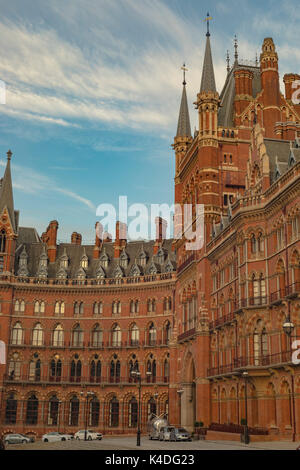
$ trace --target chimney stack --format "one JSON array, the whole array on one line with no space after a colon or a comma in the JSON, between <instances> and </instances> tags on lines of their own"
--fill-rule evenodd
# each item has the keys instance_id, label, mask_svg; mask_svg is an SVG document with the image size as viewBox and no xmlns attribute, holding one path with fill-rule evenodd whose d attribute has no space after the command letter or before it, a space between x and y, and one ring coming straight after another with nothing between
<instances>
[{"instance_id":1,"label":"chimney stack","mask_svg":"<svg viewBox=\"0 0 300 470\"><path fill-rule=\"evenodd\" d=\"M119 258L122 250L126 245L127 239L127 227L125 223L118 221L116 223L116 236L114 246L114 256L115 258Z\"/></svg>"},{"instance_id":2,"label":"chimney stack","mask_svg":"<svg viewBox=\"0 0 300 470\"><path fill-rule=\"evenodd\" d=\"M166 240L166 233L167 225L167 221L160 217L156 217L155 219L156 229L156 240L154 246L153 252L155 255L158 251L159 247L162 243L165 238Z\"/></svg>"}]
</instances>

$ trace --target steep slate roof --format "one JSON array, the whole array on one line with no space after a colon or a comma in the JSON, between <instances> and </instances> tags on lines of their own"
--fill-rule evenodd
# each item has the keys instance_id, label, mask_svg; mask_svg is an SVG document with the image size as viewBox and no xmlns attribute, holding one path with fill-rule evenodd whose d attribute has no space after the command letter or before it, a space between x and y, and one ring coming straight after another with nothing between
<instances>
[{"instance_id":1,"label":"steep slate roof","mask_svg":"<svg viewBox=\"0 0 300 470\"><path fill-rule=\"evenodd\" d=\"M85 270L87 278L96 278L96 272L100 264L98 259L93 259L94 245L79 245L63 243L57 246L57 255L55 263L48 264L48 278L56 278L60 267L60 259L66 251L69 261L67 271L68 279L76 279L76 275L80 267L80 261L85 252L89 261L88 268ZM137 262L141 275L147 274L152 262L154 241L133 241L127 243L126 252L129 258L127 268L121 268L125 276L129 276L132 266ZM36 277L38 270L40 257L43 252L44 244L40 241L36 242L28 241L24 241L19 247L16 254L15 267L16 274L19 267L19 258L22 251L21 247L25 246L28 257L28 265L29 277ZM114 258L114 242L106 242L103 247L99 257L105 251L109 258L108 268L103 268L108 279L114 277L114 272L119 263L119 259ZM165 268L170 260L176 270L175 254L171 249L173 240L169 239L163 241L164 261L162 265L155 262L158 272L166 272ZM145 266L139 266L139 255L143 249L148 258Z\"/></svg>"},{"instance_id":2,"label":"steep slate roof","mask_svg":"<svg viewBox=\"0 0 300 470\"><path fill-rule=\"evenodd\" d=\"M176 137L191 137L190 119L189 114L187 99L185 81L183 84L183 88L181 102L178 121L177 132Z\"/></svg>"},{"instance_id":3,"label":"steep slate roof","mask_svg":"<svg viewBox=\"0 0 300 470\"><path fill-rule=\"evenodd\" d=\"M200 89L200 93L202 92L209 91L216 92L215 78L211 51L210 41L209 36L210 38L209 32L207 35L205 52L203 64L202 75Z\"/></svg>"},{"instance_id":4,"label":"steep slate roof","mask_svg":"<svg viewBox=\"0 0 300 470\"><path fill-rule=\"evenodd\" d=\"M236 94L234 72L239 69L246 69L252 71L254 75L252 83L252 95L254 99L261 90L260 67L249 66L240 64L234 64L227 76L224 86L220 95L220 107L218 113L218 125L224 127L233 127L234 105L234 99Z\"/></svg>"},{"instance_id":5,"label":"steep slate roof","mask_svg":"<svg viewBox=\"0 0 300 470\"><path fill-rule=\"evenodd\" d=\"M278 168L281 175L288 170L288 163L290 151L290 141L282 140L278 140L265 138L264 141L269 159L270 173L270 185L274 182L276 178L276 172Z\"/></svg>"}]
</instances>

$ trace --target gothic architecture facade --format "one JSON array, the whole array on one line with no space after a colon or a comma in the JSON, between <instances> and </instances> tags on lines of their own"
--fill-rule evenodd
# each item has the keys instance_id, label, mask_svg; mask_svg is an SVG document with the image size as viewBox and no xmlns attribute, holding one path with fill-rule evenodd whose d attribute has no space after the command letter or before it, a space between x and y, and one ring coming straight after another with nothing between
<instances>
[{"instance_id":1,"label":"gothic architecture facade","mask_svg":"<svg viewBox=\"0 0 300 470\"><path fill-rule=\"evenodd\" d=\"M236 435L246 419L253 439L300 439L300 367L292 356L294 343L300 335L300 107L292 102L293 82L300 78L296 73L284 75L285 94L280 93L277 50L271 37L264 40L259 61L245 65L239 61L236 43L233 66L228 65L226 81L220 95L216 89L209 30L206 41L201 83L195 102L199 119L198 130L191 134L186 85L184 80L176 137L173 144L175 155L175 204L193 204L193 225L197 222L196 204L204 205L204 246L200 249L188 251L185 238L164 239L164 221L158 217L156 239L148 242L128 241L124 224L117 223L115 240L97 230L94 245L83 245L80 234L73 232L70 243L57 243L58 221L52 221L40 237L35 229L19 226L19 214L14 208L10 163L12 154L8 151L6 170L1 183L0 204L0 338L5 349L0 366L0 431L39 435L47 431L75 432L86 427L113 434L136 432L141 388L141 423L143 432L150 414L167 414L169 422L192 430L202 421L208 437L221 438ZM140 380L132 372L140 372Z\"/></svg>"}]
</instances>

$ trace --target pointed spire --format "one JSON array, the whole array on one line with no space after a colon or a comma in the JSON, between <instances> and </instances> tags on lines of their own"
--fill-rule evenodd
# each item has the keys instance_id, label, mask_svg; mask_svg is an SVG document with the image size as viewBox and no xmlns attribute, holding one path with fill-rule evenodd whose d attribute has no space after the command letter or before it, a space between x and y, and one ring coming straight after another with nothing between
<instances>
[{"instance_id":1,"label":"pointed spire","mask_svg":"<svg viewBox=\"0 0 300 470\"><path fill-rule=\"evenodd\" d=\"M16 225L14 207L13 194L12 185L11 172L10 163L12 152L8 149L7 156L7 163L5 173L2 182L0 197L0 215L5 207L6 207L8 211L11 221L14 232L16 232Z\"/></svg>"},{"instance_id":2,"label":"pointed spire","mask_svg":"<svg viewBox=\"0 0 300 470\"><path fill-rule=\"evenodd\" d=\"M185 73L187 70L185 66L185 64L184 63L182 68L183 72L183 88L180 108L178 121L177 132L176 137L191 137L191 133L190 122L188 106L187 100L186 89Z\"/></svg>"},{"instance_id":3,"label":"pointed spire","mask_svg":"<svg viewBox=\"0 0 300 470\"><path fill-rule=\"evenodd\" d=\"M201 84L200 89L200 93L203 92L211 91L212 92L216 92L215 78L211 51L210 40L210 34L208 29L208 33L206 35L206 45L204 59L203 64Z\"/></svg>"},{"instance_id":4,"label":"pointed spire","mask_svg":"<svg viewBox=\"0 0 300 470\"><path fill-rule=\"evenodd\" d=\"M235 62L233 63L238 64L238 44L237 37L235 34L234 41L234 46L235 52L234 54Z\"/></svg>"},{"instance_id":5,"label":"pointed spire","mask_svg":"<svg viewBox=\"0 0 300 470\"><path fill-rule=\"evenodd\" d=\"M227 64L227 73L229 73L230 69L230 61L229 52L227 49L227 54L226 58Z\"/></svg>"}]
</instances>

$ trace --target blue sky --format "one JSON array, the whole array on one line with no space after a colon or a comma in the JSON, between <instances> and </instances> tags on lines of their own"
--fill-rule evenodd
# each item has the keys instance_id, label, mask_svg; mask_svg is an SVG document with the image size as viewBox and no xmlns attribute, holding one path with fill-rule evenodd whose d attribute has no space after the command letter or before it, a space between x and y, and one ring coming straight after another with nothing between
<instances>
[{"instance_id":1,"label":"blue sky","mask_svg":"<svg viewBox=\"0 0 300 470\"><path fill-rule=\"evenodd\" d=\"M253 60L259 55L264 37L273 37L279 56L280 75L290 72L300 73L299 24L300 14L299 1L257 1L147 0L36 0L0 0L1 11L0 24L0 79L5 81L7 90L6 105L0 105L0 165L4 168L7 148L13 151L12 169L13 175L15 207L20 210L20 222L22 226L35 226L40 233L45 230L50 220L57 219L60 225L58 239L68 241L73 231L81 232L86 242L93 242L97 206L101 203L117 204L118 195L127 195L129 203L173 203L174 158L171 146L176 129L181 93L181 65L185 61L189 70L187 74L187 86L192 128L197 124L193 103L199 88L205 41L205 24L203 20L208 9L213 18L210 30L217 86L220 92L226 73L226 50L233 56L233 37L238 36L240 58Z\"/></svg>"}]
</instances>

